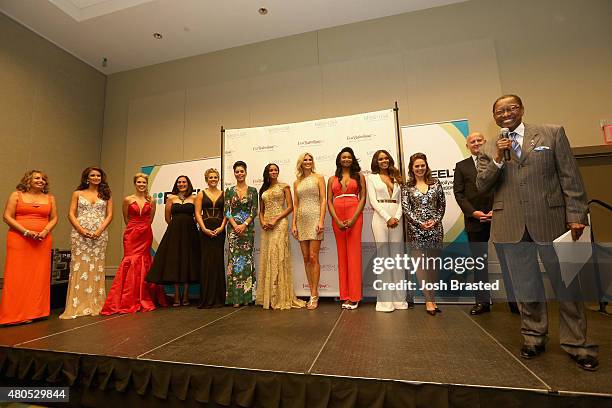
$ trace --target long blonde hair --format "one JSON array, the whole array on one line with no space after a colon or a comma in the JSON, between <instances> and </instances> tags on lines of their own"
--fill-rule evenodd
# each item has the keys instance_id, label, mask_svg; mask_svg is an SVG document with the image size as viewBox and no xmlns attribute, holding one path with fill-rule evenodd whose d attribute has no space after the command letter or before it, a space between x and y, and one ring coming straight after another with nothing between
<instances>
[{"instance_id":1,"label":"long blonde hair","mask_svg":"<svg viewBox=\"0 0 612 408\"><path fill-rule=\"evenodd\" d=\"M42 178L45 182L45 185L41 191L44 195L49 193L49 186L48 177L46 173L42 171L38 170L31 170L26 172L16 187L17 190L23 192L27 192L30 190L33 177L36 173L40 174Z\"/></svg>"},{"instance_id":2,"label":"long blonde hair","mask_svg":"<svg viewBox=\"0 0 612 408\"><path fill-rule=\"evenodd\" d=\"M133 184L135 185L136 182L138 178L144 178L147 182L147 187L145 191L145 197L147 202L151 202L152 198L150 194L149 193L149 178L147 174L141 172L137 172L133 177Z\"/></svg>"},{"instance_id":3,"label":"long blonde hair","mask_svg":"<svg viewBox=\"0 0 612 408\"><path fill-rule=\"evenodd\" d=\"M314 156L311 153L305 152L301 154L298 157L296 165L296 170L295 172L298 183L304 178L304 174L302 169L302 165L303 161L306 156L310 156L312 160L313 165L312 168L311 173L316 173L315 168Z\"/></svg>"}]
</instances>

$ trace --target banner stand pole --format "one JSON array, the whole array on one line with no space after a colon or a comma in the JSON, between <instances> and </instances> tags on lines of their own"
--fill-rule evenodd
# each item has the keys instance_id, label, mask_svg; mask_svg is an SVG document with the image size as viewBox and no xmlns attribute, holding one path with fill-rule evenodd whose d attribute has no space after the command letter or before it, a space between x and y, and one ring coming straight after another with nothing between
<instances>
[{"instance_id":1,"label":"banner stand pole","mask_svg":"<svg viewBox=\"0 0 612 408\"><path fill-rule=\"evenodd\" d=\"M219 169L220 175L221 190L223 194L224 192L224 152L225 154L224 145L224 140L225 130L223 126L222 125L220 130L221 140L221 169Z\"/></svg>"},{"instance_id":2,"label":"banner stand pole","mask_svg":"<svg viewBox=\"0 0 612 408\"><path fill-rule=\"evenodd\" d=\"M402 148L402 139L400 130L399 117L399 109L397 101L395 101L395 105L393 109L395 115L396 133L396 138L398 149L398 166L400 173L404 179L403 181L406 182L407 180L407 172L404 171L403 155ZM404 242L408 242L407 229L405 226L405 217L403 217L402 228L403 228ZM401 195L400 197L400 206L401 204Z\"/></svg>"},{"instance_id":3,"label":"banner stand pole","mask_svg":"<svg viewBox=\"0 0 612 408\"><path fill-rule=\"evenodd\" d=\"M395 117L396 133L396 140L398 144L398 167L402 175L404 174L403 161L402 159L403 157L400 129L399 118L399 110L398 103L396 100L393 109Z\"/></svg>"}]
</instances>

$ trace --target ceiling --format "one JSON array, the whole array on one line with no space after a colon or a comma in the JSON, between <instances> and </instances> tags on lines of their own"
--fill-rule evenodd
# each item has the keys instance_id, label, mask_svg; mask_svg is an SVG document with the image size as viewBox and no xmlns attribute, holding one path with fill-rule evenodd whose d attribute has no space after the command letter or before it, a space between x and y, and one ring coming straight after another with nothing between
<instances>
[{"instance_id":1,"label":"ceiling","mask_svg":"<svg viewBox=\"0 0 612 408\"><path fill-rule=\"evenodd\" d=\"M0 0L0 11L104 73L109 74L214 51L321 29L460 2L464 0L209 0ZM261 16L258 11L263 6L270 12ZM162 33L163 39L155 39L153 33ZM101 62L107 58L106 66Z\"/></svg>"}]
</instances>

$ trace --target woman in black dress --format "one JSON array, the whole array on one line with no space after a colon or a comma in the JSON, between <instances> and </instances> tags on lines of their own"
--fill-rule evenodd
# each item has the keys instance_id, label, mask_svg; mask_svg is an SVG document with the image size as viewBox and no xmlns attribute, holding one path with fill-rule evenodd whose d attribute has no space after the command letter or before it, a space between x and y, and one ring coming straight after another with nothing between
<instances>
[{"instance_id":1,"label":"woman in black dress","mask_svg":"<svg viewBox=\"0 0 612 408\"><path fill-rule=\"evenodd\" d=\"M200 269L200 245L197 227L194 219L195 207L195 198L191 181L187 176L181 175L176 179L171 194L167 197L165 207L165 217L168 227L159 245L150 271L147 276L147 281L159 284L174 284L175 290L173 306L181 306L180 287L181 282L184 286L182 305L189 305L188 283L199 281Z\"/></svg>"},{"instance_id":2,"label":"woman in black dress","mask_svg":"<svg viewBox=\"0 0 612 408\"><path fill-rule=\"evenodd\" d=\"M200 302L198 308L223 307L225 303L225 275L224 258L225 228L227 220L224 215L224 200L222 192L218 187L220 177L216 169L211 168L205 171L205 180L209 187L197 193L195 204L195 217L201 232L201 253L202 265L200 275Z\"/></svg>"}]
</instances>

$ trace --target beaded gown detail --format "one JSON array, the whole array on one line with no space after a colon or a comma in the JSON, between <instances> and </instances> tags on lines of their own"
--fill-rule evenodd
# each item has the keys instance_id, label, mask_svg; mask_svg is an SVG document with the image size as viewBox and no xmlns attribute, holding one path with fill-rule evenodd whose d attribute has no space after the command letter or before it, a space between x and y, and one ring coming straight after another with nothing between
<instances>
[{"instance_id":1,"label":"beaded gown detail","mask_svg":"<svg viewBox=\"0 0 612 408\"><path fill-rule=\"evenodd\" d=\"M274 229L268 231L262 230L259 274L257 280L256 304L262 305L264 309L281 309L300 308L305 306L305 302L295 296L289 244L288 219L285 217L276 223ZM264 218L265 222L281 214L285 209L285 199L284 188L289 186L283 183L277 183L261 194L265 209Z\"/></svg>"},{"instance_id":2,"label":"beaded gown detail","mask_svg":"<svg viewBox=\"0 0 612 408\"><path fill-rule=\"evenodd\" d=\"M71 232L71 269L66 300L66 307L64 313L60 315L60 319L68 319L88 315L99 315L106 299L105 280L105 256L108 239L108 230L104 231L98 239L87 238L80 234L73 228ZM99 198L93 203L79 195L77 202L77 221L82 228L93 233L100 227L106 217L107 201Z\"/></svg>"},{"instance_id":3,"label":"beaded gown detail","mask_svg":"<svg viewBox=\"0 0 612 408\"><path fill-rule=\"evenodd\" d=\"M444 234L442 221L445 211L445 193L440 183L437 179L435 184L430 185L426 193L422 193L416 186L404 186L402 189L402 207L406 218L409 241L414 249L426 249L441 248ZM428 220L433 220L437 222L432 230L424 230L420 224Z\"/></svg>"},{"instance_id":4,"label":"beaded gown detail","mask_svg":"<svg viewBox=\"0 0 612 408\"><path fill-rule=\"evenodd\" d=\"M319 189L317 178L314 174L302 179L296 186L296 194L298 197L298 207L295 211L296 223L298 235L298 241L319 240L323 240L323 232L317 233L316 228L319 221L321 208L320 204Z\"/></svg>"}]
</instances>

